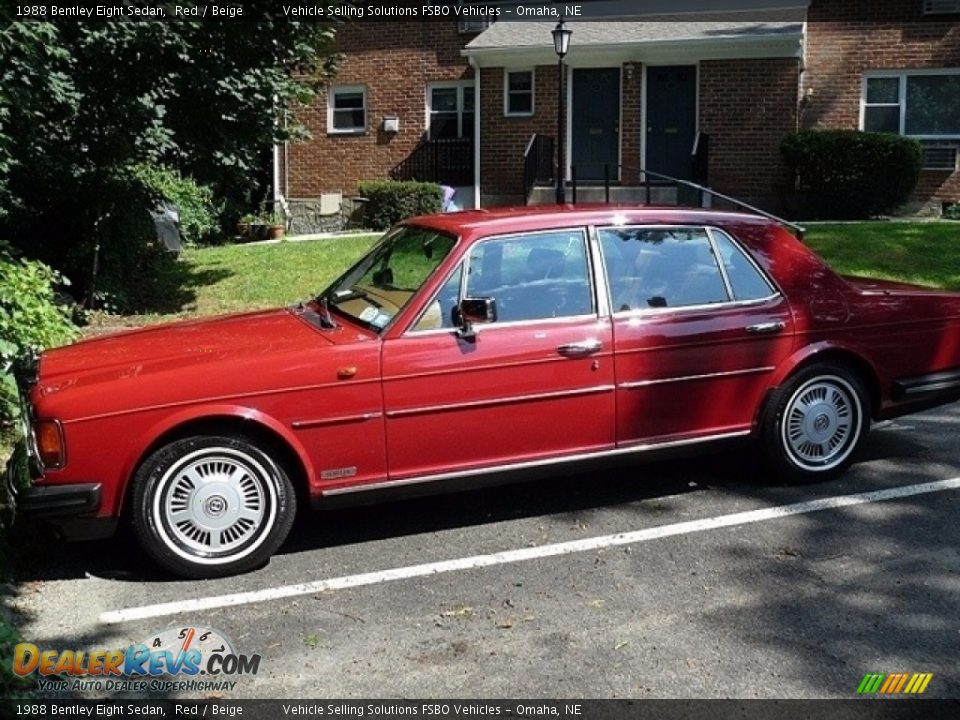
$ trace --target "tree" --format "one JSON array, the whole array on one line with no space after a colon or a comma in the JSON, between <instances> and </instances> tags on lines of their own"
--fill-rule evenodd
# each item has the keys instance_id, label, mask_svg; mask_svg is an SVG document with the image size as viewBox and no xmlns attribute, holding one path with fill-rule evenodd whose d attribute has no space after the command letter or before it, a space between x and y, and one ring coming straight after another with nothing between
<instances>
[{"instance_id":1,"label":"tree","mask_svg":"<svg viewBox=\"0 0 960 720\"><path fill-rule=\"evenodd\" d=\"M291 21L270 14L268 4L246 3L244 10L263 18L255 22L140 22L125 20L102 22L13 22L7 10L0 36L0 204L0 237L6 236L29 254L47 261L85 286L97 247L103 249L104 271L115 276L143 264L139 245L146 234L151 192L137 181L136 168L148 164L168 166L209 186L233 208L256 201L262 194L255 176L271 146L300 133L290 111L311 98L319 82L329 75L336 58L329 51L335 29L333 24Z\"/></svg>"}]
</instances>

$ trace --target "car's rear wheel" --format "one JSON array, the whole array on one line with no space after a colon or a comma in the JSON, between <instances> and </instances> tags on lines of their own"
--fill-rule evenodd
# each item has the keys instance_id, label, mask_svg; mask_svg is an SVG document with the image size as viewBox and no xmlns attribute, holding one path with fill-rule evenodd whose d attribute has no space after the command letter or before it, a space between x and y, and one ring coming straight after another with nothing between
<instances>
[{"instance_id":1,"label":"car's rear wheel","mask_svg":"<svg viewBox=\"0 0 960 720\"><path fill-rule=\"evenodd\" d=\"M294 520L296 501L292 484L281 466L256 444L243 436L197 436L174 441L151 454L136 473L132 506L136 534L144 549L162 566L180 576L192 578L218 577L247 571L265 563L284 541Z\"/></svg>"},{"instance_id":2,"label":"car's rear wheel","mask_svg":"<svg viewBox=\"0 0 960 720\"><path fill-rule=\"evenodd\" d=\"M808 482L828 479L842 472L851 462L869 427L869 400L861 380L852 372L841 365L822 363L802 369L771 395L763 422L762 437L771 469L782 479L797 482Z\"/></svg>"}]
</instances>

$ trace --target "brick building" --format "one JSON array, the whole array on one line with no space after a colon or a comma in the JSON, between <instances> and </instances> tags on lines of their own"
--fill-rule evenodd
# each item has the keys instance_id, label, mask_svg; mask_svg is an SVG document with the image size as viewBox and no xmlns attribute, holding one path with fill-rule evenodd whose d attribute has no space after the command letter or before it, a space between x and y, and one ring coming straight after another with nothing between
<instances>
[{"instance_id":1,"label":"brick building","mask_svg":"<svg viewBox=\"0 0 960 720\"><path fill-rule=\"evenodd\" d=\"M579 199L600 199L609 185L612 199L635 201L647 198L641 169L704 182L715 189L774 209L781 208L794 183L780 160L779 145L785 135L799 128L854 128L883 130L916 137L925 143L925 168L914 198L920 206L960 201L960 0L728 0L710 3L675 0L674 5L699 5L706 10L677 16L649 15L610 21L571 22L572 42L565 60L564 161L567 183L577 182ZM456 187L458 204L465 207L549 201L556 162L558 115L558 67L550 33L555 22L451 22L346 24L336 40L344 59L336 78L301 118L312 138L276 149L276 190L305 228L312 225L323 196L355 193L359 179L418 178ZM667 200L670 188L653 188L653 200Z\"/></svg>"}]
</instances>

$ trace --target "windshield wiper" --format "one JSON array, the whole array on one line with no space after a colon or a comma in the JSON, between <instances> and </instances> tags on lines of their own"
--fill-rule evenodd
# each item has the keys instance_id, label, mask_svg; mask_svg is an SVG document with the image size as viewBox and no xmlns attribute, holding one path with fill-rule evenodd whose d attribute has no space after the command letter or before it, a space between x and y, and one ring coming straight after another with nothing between
<instances>
[{"instance_id":1,"label":"windshield wiper","mask_svg":"<svg viewBox=\"0 0 960 720\"><path fill-rule=\"evenodd\" d=\"M329 303L327 295L325 294L321 296L319 304L322 311L321 318L321 322L324 327L331 329L338 327L338 325L334 320L329 309Z\"/></svg>"},{"instance_id":2,"label":"windshield wiper","mask_svg":"<svg viewBox=\"0 0 960 720\"><path fill-rule=\"evenodd\" d=\"M319 295L312 300L319 306L321 313L310 307L303 301L299 301L295 307L297 313L302 314L309 311L310 313L318 318L320 327L324 329L334 329L340 326L332 319L327 300L326 295Z\"/></svg>"}]
</instances>

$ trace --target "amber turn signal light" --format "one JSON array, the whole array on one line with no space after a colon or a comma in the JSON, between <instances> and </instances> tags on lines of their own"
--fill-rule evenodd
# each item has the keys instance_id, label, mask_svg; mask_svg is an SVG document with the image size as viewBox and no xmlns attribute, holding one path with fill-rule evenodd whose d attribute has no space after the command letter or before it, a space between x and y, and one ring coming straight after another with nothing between
<instances>
[{"instance_id":1,"label":"amber turn signal light","mask_svg":"<svg viewBox=\"0 0 960 720\"><path fill-rule=\"evenodd\" d=\"M65 463L65 450L61 425L57 420L39 420L36 424L36 438L38 454L45 468L56 469L63 467Z\"/></svg>"}]
</instances>

